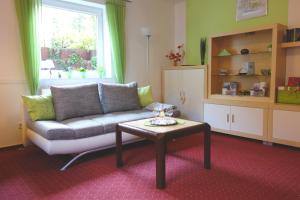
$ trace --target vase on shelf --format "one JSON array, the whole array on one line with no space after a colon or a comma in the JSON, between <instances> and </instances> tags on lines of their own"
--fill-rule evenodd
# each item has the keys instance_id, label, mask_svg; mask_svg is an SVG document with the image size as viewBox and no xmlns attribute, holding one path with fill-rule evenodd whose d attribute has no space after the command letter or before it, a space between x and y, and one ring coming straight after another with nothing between
<instances>
[{"instance_id":1,"label":"vase on shelf","mask_svg":"<svg viewBox=\"0 0 300 200\"><path fill-rule=\"evenodd\" d=\"M179 66L180 65L179 62L175 61L173 62L173 66Z\"/></svg>"},{"instance_id":2,"label":"vase on shelf","mask_svg":"<svg viewBox=\"0 0 300 200\"><path fill-rule=\"evenodd\" d=\"M177 66L181 65L183 61L185 56L185 52L183 48L183 43L182 45L178 45L176 50L175 51L171 50L166 56L172 63L173 66Z\"/></svg>"}]
</instances>

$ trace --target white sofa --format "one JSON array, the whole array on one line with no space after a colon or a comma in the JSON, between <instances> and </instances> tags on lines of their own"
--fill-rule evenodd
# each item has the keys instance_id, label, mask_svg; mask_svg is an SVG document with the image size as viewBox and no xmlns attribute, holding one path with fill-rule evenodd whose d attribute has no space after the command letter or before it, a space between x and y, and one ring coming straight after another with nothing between
<instances>
[{"instance_id":1,"label":"white sofa","mask_svg":"<svg viewBox=\"0 0 300 200\"><path fill-rule=\"evenodd\" d=\"M33 143L50 155L69 154L75 154L77 155L60 170L64 170L69 166L77 159L86 154L104 149L110 148L115 146L115 132L116 124L123 122L141 119L150 118L154 116L153 112L141 109L139 105L137 109L130 110L126 109L121 109L121 111L109 112L81 116L58 121L57 120L35 121L31 120L25 106L24 113L23 141L25 146L30 142ZM124 133L122 138L124 143L128 143L140 140L138 137ZM79 108L81 99L76 99L72 98L68 101L75 101ZM77 91L85 94L81 86L79 86ZM119 90L127 90L130 86L126 85ZM59 98L59 94L57 97L53 97L54 104L59 102L54 98ZM137 85L135 83L133 88L137 89ZM116 95L114 93L108 93L108 95ZM76 86L71 89L76 90ZM101 104L101 99L99 96L99 101ZM112 104L112 108L114 111L114 105ZM136 108L136 106L131 106L132 108ZM93 95L90 93L89 98ZM94 84L92 88L96 88ZM98 89L94 92L98 93ZM91 100L85 100L89 102Z\"/></svg>"}]
</instances>

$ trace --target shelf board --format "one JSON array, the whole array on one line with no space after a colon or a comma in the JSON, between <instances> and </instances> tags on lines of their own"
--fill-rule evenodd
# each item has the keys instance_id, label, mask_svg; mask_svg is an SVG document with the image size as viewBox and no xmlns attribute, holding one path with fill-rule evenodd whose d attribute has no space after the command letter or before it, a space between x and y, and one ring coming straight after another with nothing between
<instances>
[{"instance_id":1,"label":"shelf board","mask_svg":"<svg viewBox=\"0 0 300 200\"><path fill-rule=\"evenodd\" d=\"M273 103L275 104L271 104L270 107L271 108L274 110L292 111L299 112L300 112L300 105L294 104L289 104L277 103Z\"/></svg>"},{"instance_id":2,"label":"shelf board","mask_svg":"<svg viewBox=\"0 0 300 200\"><path fill-rule=\"evenodd\" d=\"M281 48L291 48L300 47L300 41L296 42L291 42L281 43Z\"/></svg>"},{"instance_id":3,"label":"shelf board","mask_svg":"<svg viewBox=\"0 0 300 200\"><path fill-rule=\"evenodd\" d=\"M209 96L209 98L214 99L221 99L228 100L243 101L260 102L272 102L272 99L269 97L263 97L247 96L234 96L218 94L213 94Z\"/></svg>"},{"instance_id":4,"label":"shelf board","mask_svg":"<svg viewBox=\"0 0 300 200\"><path fill-rule=\"evenodd\" d=\"M246 99L219 99L213 97L213 96L206 99L204 99L204 103L213 104L228 105L232 106L230 105L245 107L252 107L259 108L268 109L271 102L269 101L262 102L260 101L256 101L254 100L250 101Z\"/></svg>"},{"instance_id":5,"label":"shelf board","mask_svg":"<svg viewBox=\"0 0 300 200\"><path fill-rule=\"evenodd\" d=\"M269 78L272 76L267 75L269 76L258 74L251 75L247 75L233 74L228 74L224 75L220 74L213 74L213 76L228 77L232 76L243 77L248 77L246 78L251 77L264 77Z\"/></svg>"},{"instance_id":6,"label":"shelf board","mask_svg":"<svg viewBox=\"0 0 300 200\"><path fill-rule=\"evenodd\" d=\"M244 54L236 53L229 55L224 56L214 55L213 57L223 58L224 57L240 56L246 56L253 55L268 54L272 54L272 51L260 51L258 52L252 52L248 54Z\"/></svg>"}]
</instances>

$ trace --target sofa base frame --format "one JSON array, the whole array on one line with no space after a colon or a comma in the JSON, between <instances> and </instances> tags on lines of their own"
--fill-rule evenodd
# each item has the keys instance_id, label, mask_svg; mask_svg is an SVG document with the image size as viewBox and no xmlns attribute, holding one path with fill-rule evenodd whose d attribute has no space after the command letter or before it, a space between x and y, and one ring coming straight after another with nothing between
<instances>
[{"instance_id":1,"label":"sofa base frame","mask_svg":"<svg viewBox=\"0 0 300 200\"><path fill-rule=\"evenodd\" d=\"M26 129L26 137L27 142L24 142L24 146L28 146L31 142L43 150L49 155L76 155L72 159L65 164L59 171L64 171L68 169L75 162L82 157L88 154L115 147L115 131L107 134L87 138L72 140L48 140L44 138L30 129ZM125 133L124 132L123 143L126 144L137 142L144 139Z\"/></svg>"},{"instance_id":2,"label":"sofa base frame","mask_svg":"<svg viewBox=\"0 0 300 200\"><path fill-rule=\"evenodd\" d=\"M80 158L88 154L96 152L103 150L103 148L99 148L97 149L91 150L84 152L83 152L79 154L74 157L63 166L60 170L60 171L64 171L69 167L76 161Z\"/></svg>"}]
</instances>

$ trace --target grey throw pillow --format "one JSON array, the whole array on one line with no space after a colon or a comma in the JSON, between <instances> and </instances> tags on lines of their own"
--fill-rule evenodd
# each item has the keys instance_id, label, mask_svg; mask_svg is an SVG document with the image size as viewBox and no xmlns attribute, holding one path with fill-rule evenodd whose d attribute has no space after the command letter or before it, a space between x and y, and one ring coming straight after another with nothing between
<instances>
[{"instance_id":1,"label":"grey throw pillow","mask_svg":"<svg viewBox=\"0 0 300 200\"><path fill-rule=\"evenodd\" d=\"M138 95L137 89L137 85L136 81L128 84L108 84L100 83L99 86L99 92L102 106L104 113L117 112L122 111L135 110L140 109L140 105Z\"/></svg>"},{"instance_id":2,"label":"grey throw pillow","mask_svg":"<svg viewBox=\"0 0 300 200\"><path fill-rule=\"evenodd\" d=\"M76 117L80 117L90 115L102 114L103 113L101 105L100 100L98 89L98 84L94 84L80 85L57 87L51 86L51 92L53 97L54 107L56 114L56 120L59 121Z\"/></svg>"}]
</instances>

